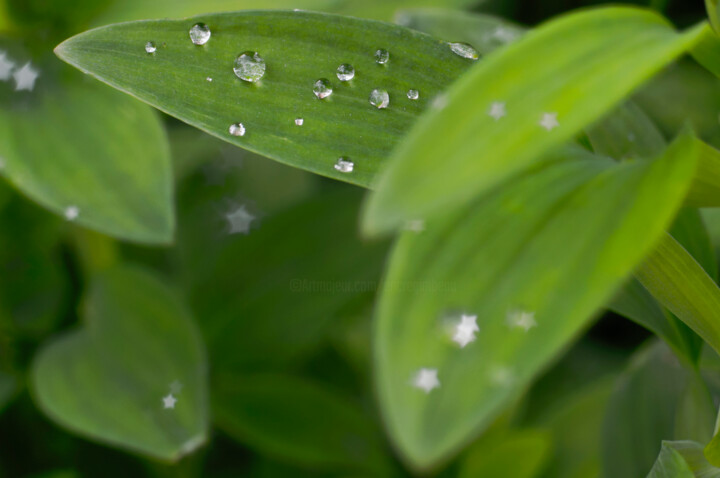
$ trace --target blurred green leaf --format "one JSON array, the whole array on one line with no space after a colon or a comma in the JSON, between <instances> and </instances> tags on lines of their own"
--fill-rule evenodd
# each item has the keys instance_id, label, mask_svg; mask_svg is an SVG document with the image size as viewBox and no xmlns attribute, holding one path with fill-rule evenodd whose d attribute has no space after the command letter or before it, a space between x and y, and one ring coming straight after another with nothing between
<instances>
[{"instance_id":1,"label":"blurred green leaf","mask_svg":"<svg viewBox=\"0 0 720 478\"><path fill-rule=\"evenodd\" d=\"M657 240L679 206L693 173L694 151L687 136L674 143L659 160L617 164L609 160L577 161L573 154L550 160L461 211L427 223L426 230L419 234L409 231L401 236L392 254L376 317L375 346L377 388L390 435L411 464L429 468L456 450L476 433L564 347L573 339ZM464 349L450 339L461 313L479 317L477 340ZM411 385L414 376L423 368L437 369L441 387L427 394ZM519 323L518 311L526 311L529 316Z\"/></svg>"},{"instance_id":2,"label":"blurred green leaf","mask_svg":"<svg viewBox=\"0 0 720 478\"><path fill-rule=\"evenodd\" d=\"M652 466L660 450L661 441L665 439L701 439L706 435L707 426L713 427L714 413L708 389L696 381L691 371L682 366L666 346L659 342L654 342L636 352L630 365L617 382L604 419L602 447L603 465L603 476L615 478L632 478L644 475ZM692 412L704 417L696 420L689 413L688 406L694 408ZM704 425L703 418L707 421Z\"/></svg>"},{"instance_id":3,"label":"blurred green leaf","mask_svg":"<svg viewBox=\"0 0 720 478\"><path fill-rule=\"evenodd\" d=\"M94 278L84 305L84 317L88 320L83 329L68 333L47 344L37 355L32 369L32 390L37 405L53 420L67 429L100 442L164 460L175 460L202 445L207 437L207 405L206 362L202 343L189 315L171 291L158 279L137 268L124 267L109 270ZM178 400L173 408L165 408L165 398L172 395Z\"/></svg>"},{"instance_id":4,"label":"blurred green leaf","mask_svg":"<svg viewBox=\"0 0 720 478\"><path fill-rule=\"evenodd\" d=\"M382 434L374 420L349 398L308 380L290 376L276 375L220 375L213 383L213 407L216 425L233 438L265 454L315 469L343 469L347 472L364 470L382 476L388 465L388 457L384 455Z\"/></svg>"},{"instance_id":5,"label":"blurred green leaf","mask_svg":"<svg viewBox=\"0 0 720 478\"><path fill-rule=\"evenodd\" d=\"M650 158L660 154L666 146L666 140L656 126L643 110L634 102L628 101L587 129L588 138L595 153L610 157L617 160L632 158Z\"/></svg>"},{"instance_id":6,"label":"blurred green leaf","mask_svg":"<svg viewBox=\"0 0 720 478\"><path fill-rule=\"evenodd\" d=\"M365 244L357 236L357 211L361 197L359 190L349 190L319 194L264 219L255 210L250 234L228 234L227 222L219 205L211 202L199 207L197 189L187 195L188 214L181 225L180 245L183 250L184 274L196 316L202 317L201 323L215 368L225 370L251 370L296 362L325 339L325 334L344 306L358 300L371 301L381 273L387 245L381 243ZM226 214L245 206L228 204Z\"/></svg>"},{"instance_id":7,"label":"blurred green leaf","mask_svg":"<svg viewBox=\"0 0 720 478\"><path fill-rule=\"evenodd\" d=\"M695 177L684 204L689 207L720 207L720 151L705 143L696 139L701 152L699 158Z\"/></svg>"},{"instance_id":8,"label":"blurred green leaf","mask_svg":"<svg viewBox=\"0 0 720 478\"><path fill-rule=\"evenodd\" d=\"M716 350L720 350L720 289L690 254L671 236L666 234L634 274L647 290L662 304L686 324Z\"/></svg>"},{"instance_id":9,"label":"blurred green leaf","mask_svg":"<svg viewBox=\"0 0 720 478\"><path fill-rule=\"evenodd\" d=\"M447 106L423 117L393 153L393 159L375 185L377 191L371 195L364 212L363 227L370 234L386 232L404 221L439 214L473 199L484 190L521 171L550 150L570 139L660 69L693 45L701 31L699 27L679 36L658 13L633 8L607 7L566 15L534 30L512 45L487 57L452 87L447 98Z\"/></svg>"},{"instance_id":10,"label":"blurred green leaf","mask_svg":"<svg viewBox=\"0 0 720 478\"><path fill-rule=\"evenodd\" d=\"M514 23L495 16L468 12L466 11L435 8L401 10L396 16L397 23L412 29L417 30L448 41L470 43L481 55L487 55L498 48L514 41L524 34L526 29Z\"/></svg>"},{"instance_id":11,"label":"blurred green leaf","mask_svg":"<svg viewBox=\"0 0 720 478\"><path fill-rule=\"evenodd\" d=\"M720 14L718 10L718 0L705 0L705 4L709 20L711 24L717 33L720 33Z\"/></svg>"},{"instance_id":12,"label":"blurred green leaf","mask_svg":"<svg viewBox=\"0 0 720 478\"><path fill-rule=\"evenodd\" d=\"M5 160L4 173L17 188L45 207L61 215L66 215L75 208L78 224L121 238L140 242L167 243L172 240L174 225L171 170L166 137L157 116L151 109L102 85L89 82L49 86L37 86L30 101L10 104L0 111L0 154Z\"/></svg>"},{"instance_id":13,"label":"blurred green leaf","mask_svg":"<svg viewBox=\"0 0 720 478\"><path fill-rule=\"evenodd\" d=\"M691 54L695 60L716 76L720 76L720 39L709 25L705 29L700 39L697 43L691 50Z\"/></svg>"},{"instance_id":14,"label":"blurred green leaf","mask_svg":"<svg viewBox=\"0 0 720 478\"><path fill-rule=\"evenodd\" d=\"M14 395L17 389L17 384L15 378L11 375L0 371L0 414L3 411Z\"/></svg>"},{"instance_id":15,"label":"blurred green leaf","mask_svg":"<svg viewBox=\"0 0 720 478\"><path fill-rule=\"evenodd\" d=\"M549 458L553 443L550 435L547 431L530 429L510 432L505 436L495 439L481 440L470 448L460 465L459 478L494 477L533 478L537 477Z\"/></svg>"},{"instance_id":16,"label":"blurred green leaf","mask_svg":"<svg viewBox=\"0 0 720 478\"><path fill-rule=\"evenodd\" d=\"M395 144L434 97L473 62L452 53L448 45L424 34L393 25L338 16L303 12L249 12L207 15L185 20L126 23L92 30L67 40L56 49L58 56L80 69L192 125L233 144L302 169L367 187ZM239 54L238 44L249 51L257 51L266 63L266 71L260 82L252 83L241 80L233 73L233 63ZM197 22L203 22L214 32L205 46L193 45L187 31ZM389 108L379 109L369 104L369 94L375 88L385 88L389 93L391 102ZM321 101L313 93L313 85L320 78L330 79L333 94ZM357 75L347 83L336 79L337 67L345 62L354 66ZM342 172L334 167L341 155L354 163L353 173ZM390 61L386 65L377 64L373 55L380 47L390 51ZM228 127L239 122L245 126L245 136L233 136ZM153 54L145 53L145 43L154 41L159 49ZM418 89L421 95L416 102L407 98L407 90ZM301 126L295 124L295 118L304 118Z\"/></svg>"},{"instance_id":17,"label":"blurred green leaf","mask_svg":"<svg viewBox=\"0 0 720 478\"><path fill-rule=\"evenodd\" d=\"M647 478L686 478L687 474L686 468L690 469L692 473L689 477L704 478L716 478L720 477L720 469L713 466L707 461L703 453L703 448L701 444L691 441L664 441L662 444L663 450L672 450L674 453L667 451L661 453ZM679 462L678 455L680 455L685 463L685 467Z\"/></svg>"},{"instance_id":18,"label":"blurred green leaf","mask_svg":"<svg viewBox=\"0 0 720 478\"><path fill-rule=\"evenodd\" d=\"M694 478L695 475L681 454L671 446L663 442L661 450L656 462L646 478Z\"/></svg>"}]
</instances>

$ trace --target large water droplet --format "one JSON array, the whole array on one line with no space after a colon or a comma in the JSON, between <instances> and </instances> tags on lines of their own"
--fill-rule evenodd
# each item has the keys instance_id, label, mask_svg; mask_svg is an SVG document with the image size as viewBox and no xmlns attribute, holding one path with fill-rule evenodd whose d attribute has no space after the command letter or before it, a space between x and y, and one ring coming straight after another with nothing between
<instances>
[{"instance_id":1,"label":"large water droplet","mask_svg":"<svg viewBox=\"0 0 720 478\"><path fill-rule=\"evenodd\" d=\"M314 94L320 99L324 99L332 94L333 90L329 80L322 78L324 79L319 79L314 83L313 90Z\"/></svg>"},{"instance_id":2,"label":"large water droplet","mask_svg":"<svg viewBox=\"0 0 720 478\"><path fill-rule=\"evenodd\" d=\"M335 169L343 173L349 173L353 171L354 167L354 163L346 157L339 157L337 162L334 166Z\"/></svg>"},{"instance_id":3,"label":"large water droplet","mask_svg":"<svg viewBox=\"0 0 720 478\"><path fill-rule=\"evenodd\" d=\"M375 53L374 57L375 57L376 62L379 64L386 64L389 60L389 53L387 50L383 49L378 49Z\"/></svg>"},{"instance_id":4,"label":"large water droplet","mask_svg":"<svg viewBox=\"0 0 720 478\"><path fill-rule=\"evenodd\" d=\"M419 97L419 91L415 89L409 89L407 93L407 97L411 100L417 100Z\"/></svg>"},{"instance_id":5,"label":"large water droplet","mask_svg":"<svg viewBox=\"0 0 720 478\"><path fill-rule=\"evenodd\" d=\"M247 51L238 56L235 61L233 70L236 76L245 81L250 82L257 82L264 76L266 68L265 60L256 52Z\"/></svg>"},{"instance_id":6,"label":"large water droplet","mask_svg":"<svg viewBox=\"0 0 720 478\"><path fill-rule=\"evenodd\" d=\"M466 43L456 42L458 43L449 42L448 44L452 52L461 57L474 60L478 60L479 56L478 52L470 45Z\"/></svg>"},{"instance_id":7,"label":"large water droplet","mask_svg":"<svg viewBox=\"0 0 720 478\"><path fill-rule=\"evenodd\" d=\"M232 124L229 128L229 133L234 136L244 136L246 131L244 125L241 123L234 123L236 124Z\"/></svg>"},{"instance_id":8,"label":"large water droplet","mask_svg":"<svg viewBox=\"0 0 720 478\"><path fill-rule=\"evenodd\" d=\"M202 23L196 23L189 31L189 35L192 42L196 45L203 45L208 42L211 36L211 32L208 26Z\"/></svg>"},{"instance_id":9,"label":"large water droplet","mask_svg":"<svg viewBox=\"0 0 720 478\"><path fill-rule=\"evenodd\" d=\"M152 54L156 52L157 49L154 42L150 41L148 41L145 46L145 50L148 54Z\"/></svg>"},{"instance_id":10,"label":"large water droplet","mask_svg":"<svg viewBox=\"0 0 720 478\"><path fill-rule=\"evenodd\" d=\"M355 75L355 70L353 66L349 64L343 64L338 67L337 72L337 76L340 81L349 81L353 79Z\"/></svg>"},{"instance_id":11,"label":"large water droplet","mask_svg":"<svg viewBox=\"0 0 720 478\"><path fill-rule=\"evenodd\" d=\"M387 91L383 89L373 89L369 97L370 104L380 109L387 108L390 100L389 95Z\"/></svg>"}]
</instances>

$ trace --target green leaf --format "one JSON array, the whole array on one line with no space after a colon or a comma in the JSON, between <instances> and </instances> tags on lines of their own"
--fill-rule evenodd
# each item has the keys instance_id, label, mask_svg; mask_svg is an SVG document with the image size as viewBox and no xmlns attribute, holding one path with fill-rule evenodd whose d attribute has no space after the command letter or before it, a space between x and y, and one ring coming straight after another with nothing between
<instances>
[{"instance_id":1,"label":"green leaf","mask_svg":"<svg viewBox=\"0 0 720 478\"><path fill-rule=\"evenodd\" d=\"M470 43L481 55L486 55L500 47L515 40L524 34L525 28L511 22L498 17L459 10L454 10L434 8L401 10L396 16L397 23L447 41Z\"/></svg>"},{"instance_id":2,"label":"green leaf","mask_svg":"<svg viewBox=\"0 0 720 478\"><path fill-rule=\"evenodd\" d=\"M207 404L206 363L203 346L190 317L171 291L156 278L138 269L124 267L109 270L94 278L84 305L84 316L87 321L83 329L68 333L46 345L36 356L32 371L32 390L36 403L53 420L67 429L100 442L164 460L175 460L201 446L207 438ZM163 398L174 392L177 402L173 409L165 408Z\"/></svg>"},{"instance_id":3,"label":"green leaf","mask_svg":"<svg viewBox=\"0 0 720 478\"><path fill-rule=\"evenodd\" d=\"M587 134L594 152L618 160L630 158L650 158L660 154L666 146L665 138L645 112L634 102L628 101L588 129Z\"/></svg>"},{"instance_id":4,"label":"green leaf","mask_svg":"<svg viewBox=\"0 0 720 478\"><path fill-rule=\"evenodd\" d=\"M656 462L646 478L694 478L695 475L681 454L666 442L663 442L661 450Z\"/></svg>"},{"instance_id":5,"label":"green leaf","mask_svg":"<svg viewBox=\"0 0 720 478\"><path fill-rule=\"evenodd\" d=\"M716 76L720 76L720 39L710 26L707 26L704 31L700 39L697 43L691 50L691 54L695 60Z\"/></svg>"},{"instance_id":6,"label":"green leaf","mask_svg":"<svg viewBox=\"0 0 720 478\"><path fill-rule=\"evenodd\" d=\"M471 447L460 466L459 478L494 477L532 478L537 476L549 457L552 447L552 440L548 431L527 429L511 432L506 436L489 440L482 440Z\"/></svg>"},{"instance_id":7,"label":"green leaf","mask_svg":"<svg viewBox=\"0 0 720 478\"><path fill-rule=\"evenodd\" d=\"M709 20L712 26L717 33L720 33L720 16L718 0L705 0L705 4Z\"/></svg>"},{"instance_id":8,"label":"green leaf","mask_svg":"<svg viewBox=\"0 0 720 478\"><path fill-rule=\"evenodd\" d=\"M691 477L704 478L720 478L720 469L713 466L707 461L703 453L703 448L701 444L691 441L663 441L663 450L670 449L677 453L665 453L664 457L662 451L656 463L647 478L685 478L687 475L685 468L689 468L692 473ZM681 456L686 465L685 467L678 463L677 454ZM672 472L681 473L681 474L671 474Z\"/></svg>"},{"instance_id":9,"label":"green leaf","mask_svg":"<svg viewBox=\"0 0 720 478\"><path fill-rule=\"evenodd\" d=\"M699 335L716 351L720 351L720 289L690 254L671 236L666 233L661 239L653 251L634 274L647 290L662 304Z\"/></svg>"},{"instance_id":10,"label":"green leaf","mask_svg":"<svg viewBox=\"0 0 720 478\"><path fill-rule=\"evenodd\" d=\"M79 214L75 220L79 224L119 238L148 243L167 243L172 240L174 225L172 199L172 176L167 144L163 128L156 114L145 106L105 87L94 83L68 83L45 88L37 87L30 105L12 104L0 110L0 154L5 160L4 175L22 192L45 207L61 215L74 206ZM52 128L41 127L51 124Z\"/></svg>"},{"instance_id":11,"label":"green leaf","mask_svg":"<svg viewBox=\"0 0 720 478\"><path fill-rule=\"evenodd\" d=\"M4 410L7 405L11 400L15 394L17 390L17 385L15 377L9 374L0 371L0 414Z\"/></svg>"},{"instance_id":12,"label":"green leaf","mask_svg":"<svg viewBox=\"0 0 720 478\"><path fill-rule=\"evenodd\" d=\"M296 362L313 350L326 338L325 334L346 305L358 300L371 301L380 276L387 247L384 243L367 244L358 239L356 216L362 194L356 189L317 194L275 214L254 219L250 234L228 234L224 216L218 214L219 203L208 201L199 205L207 196L206 189L194 188L183 194L182 210L188 211L181 224L179 243L183 252L183 273L196 315L203 318L201 324L216 369L249 371ZM241 206L229 204L226 209L228 213ZM252 215L259 216L257 210L251 209ZM263 179L253 176L257 182Z\"/></svg>"},{"instance_id":13,"label":"green leaf","mask_svg":"<svg viewBox=\"0 0 720 478\"><path fill-rule=\"evenodd\" d=\"M126 23L92 30L67 40L56 49L58 56L82 70L186 122L233 144L302 169L367 187L399 138L403 136L433 98L468 67L471 61L453 54L448 45L424 34L389 24L317 13L252 11L235 13L206 15L185 20ZM266 64L265 74L259 83L247 83L233 73L234 60L245 50L259 52ZM193 45L188 36L189 27L203 21L214 33L205 46ZM369 93L376 88L385 88L390 94L390 107L378 110L368 103ZM313 93L313 84L320 78L330 79L333 94L321 101ZM354 65L356 77L345 84L336 78L336 69L343 63ZM342 173L334 166L342 155L354 163L353 173ZM390 61L384 65L377 64L373 55L380 47L390 51ZM247 130L244 136L232 136L228 128L239 121ZM147 54L144 48L147 41L153 41L159 47L155 54ZM419 90L420 98L414 102L405 95L410 88ZM295 118L303 118L302 127L295 124Z\"/></svg>"},{"instance_id":14,"label":"green leaf","mask_svg":"<svg viewBox=\"0 0 720 478\"><path fill-rule=\"evenodd\" d=\"M382 447L382 434L374 421L348 398L318 384L297 377L277 375L224 375L218 376L213 385L213 410L216 425L233 438L262 453L315 469L337 469L375 471L374 477L387 468L387 460Z\"/></svg>"},{"instance_id":15,"label":"green leaf","mask_svg":"<svg viewBox=\"0 0 720 478\"><path fill-rule=\"evenodd\" d=\"M661 235L682 200L693 172L694 152L687 137L675 142L660 160L619 164L599 159L592 161L556 160L514 180L463 210L429 221L423 233L404 232L393 251L377 312L375 347L377 387L390 434L407 459L417 467L430 467L454 452L477 432L575 337ZM445 329L454 327L461 313L477 315L480 329L476 341L460 349ZM437 369L441 387L427 394L410 384L421 368ZM537 325L526 333L521 326L509 327L513 310L533 312Z\"/></svg>"},{"instance_id":16,"label":"green leaf","mask_svg":"<svg viewBox=\"0 0 720 478\"><path fill-rule=\"evenodd\" d=\"M529 33L516 43L489 56L453 85L447 96L447 106L423 117L395 150L392 161L377 182L375 192L366 204L363 227L370 234L385 232L407 220L439 214L473 199L483 191L521 171L553 148L569 140L655 73L690 47L701 33L700 27L679 36L664 19L654 12L631 8L606 7L563 16ZM497 120L490 116L490 108L497 102L503 103L507 115ZM553 127L553 115L557 115L558 127ZM545 118L546 128L539 124Z\"/></svg>"},{"instance_id":17,"label":"green leaf","mask_svg":"<svg viewBox=\"0 0 720 478\"><path fill-rule=\"evenodd\" d=\"M707 144L697 139L696 140L701 151L699 158L695 177L684 204L689 207L720 207L720 151Z\"/></svg>"}]
</instances>

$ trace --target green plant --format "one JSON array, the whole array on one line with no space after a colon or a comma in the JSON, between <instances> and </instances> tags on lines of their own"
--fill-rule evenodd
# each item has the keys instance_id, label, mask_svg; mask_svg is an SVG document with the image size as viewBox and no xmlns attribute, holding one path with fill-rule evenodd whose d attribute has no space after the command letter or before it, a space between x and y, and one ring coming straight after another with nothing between
<instances>
[{"instance_id":1,"label":"green plant","mask_svg":"<svg viewBox=\"0 0 720 478\"><path fill-rule=\"evenodd\" d=\"M511 1L344 2L319 0L298 6L325 11L288 10L288 2L182 2L7 0L0 9L0 93L0 155L4 180L0 188L0 412L0 477L52 472L62 476L112 476L105 464L117 462L118 476L399 476L425 473L461 477L720 477L720 434L715 423L720 393L720 295L715 248L720 244L720 89L720 43L716 3L681 10L680 2L654 1L645 6L599 6L561 14L548 4L534 13L547 21L531 29L499 15L533 23L528 4ZM188 17L180 20L141 20L156 16Z\"/></svg>"}]
</instances>

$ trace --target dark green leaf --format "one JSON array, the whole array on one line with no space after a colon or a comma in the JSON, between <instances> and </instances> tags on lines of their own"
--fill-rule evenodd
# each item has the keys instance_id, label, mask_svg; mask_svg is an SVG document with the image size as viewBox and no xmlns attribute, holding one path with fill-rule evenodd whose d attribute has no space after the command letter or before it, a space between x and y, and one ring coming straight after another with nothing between
<instances>
[{"instance_id":1,"label":"dark green leaf","mask_svg":"<svg viewBox=\"0 0 720 478\"><path fill-rule=\"evenodd\" d=\"M391 150L433 98L473 62L452 53L448 45L424 34L389 24L317 13L252 11L239 13L206 15L186 20L125 23L92 30L67 40L56 49L58 55L72 65L192 125L232 143L285 163L323 175L368 187ZM267 64L261 81L253 84L242 80L233 73L234 60L245 51L257 51ZM205 46L193 45L187 31L197 22L206 23L213 33ZM383 109L374 108L367 99L375 87L389 91L390 107ZM320 78L329 79L333 89L332 95L322 100L313 95L313 85ZM356 77L347 83L336 78L337 67L345 62L354 66ZM334 167L342 155L354 163L353 173L342 172ZM390 61L384 65L377 64L373 55L380 48L390 51ZM243 137L230 135L229 126L242 122L246 132ZM153 54L145 53L145 43L152 40L159 49ZM405 95L409 89L418 89L421 97L414 102ZM295 124L295 118L303 118L302 127Z\"/></svg>"},{"instance_id":2,"label":"dark green leaf","mask_svg":"<svg viewBox=\"0 0 720 478\"><path fill-rule=\"evenodd\" d=\"M540 430L519 430L491 440L483 440L471 447L461 463L459 478L496 477L531 478L536 477L548 460L553 445L551 436L548 432Z\"/></svg>"},{"instance_id":3,"label":"dark green leaf","mask_svg":"<svg viewBox=\"0 0 720 478\"><path fill-rule=\"evenodd\" d=\"M77 433L107 444L165 460L175 460L202 445L207 437L207 405L206 362L202 343L190 317L171 291L156 278L138 269L124 267L106 271L94 279L85 303L84 314L87 321L83 329L65 334L45 346L36 357L32 372L33 395L40 408L57 423ZM178 400L174 408L165 408L164 398L172 394Z\"/></svg>"}]
</instances>

